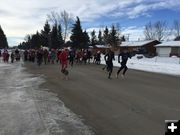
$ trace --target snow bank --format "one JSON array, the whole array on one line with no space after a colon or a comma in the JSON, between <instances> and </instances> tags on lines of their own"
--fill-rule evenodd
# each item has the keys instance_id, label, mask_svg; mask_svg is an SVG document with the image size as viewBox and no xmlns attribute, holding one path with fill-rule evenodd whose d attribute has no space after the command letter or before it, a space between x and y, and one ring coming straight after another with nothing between
<instances>
[{"instance_id":1,"label":"snow bank","mask_svg":"<svg viewBox=\"0 0 180 135\"><path fill-rule=\"evenodd\" d=\"M142 56L143 55L135 55L135 56L130 59L129 59L127 64L128 68L133 69L145 71L152 72L167 74L174 75L180 75L180 58L172 57L158 57L150 58L146 58L143 56L143 58L139 59L138 60L138 56ZM116 55L115 57L115 61L113 61L114 66L118 67L121 65L118 63L118 59ZM102 60L102 64L105 64L104 57L104 55L102 55L101 60Z\"/></svg>"}]
</instances>

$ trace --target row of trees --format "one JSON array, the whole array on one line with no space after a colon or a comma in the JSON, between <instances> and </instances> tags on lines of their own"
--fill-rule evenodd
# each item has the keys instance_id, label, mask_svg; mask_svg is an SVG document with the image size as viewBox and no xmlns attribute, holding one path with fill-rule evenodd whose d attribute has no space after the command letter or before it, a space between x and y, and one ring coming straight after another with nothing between
<instances>
[{"instance_id":1,"label":"row of trees","mask_svg":"<svg viewBox=\"0 0 180 135\"><path fill-rule=\"evenodd\" d=\"M25 49L40 48L42 46L48 47L51 48L61 48L59 47L63 46L64 42L62 35L62 32L61 25L54 24L51 29L51 27L47 20L42 31L41 29L41 32L38 32L37 30L36 34L31 35L27 35L25 38L25 42L19 43L21 44L17 47L21 49Z\"/></svg>"},{"instance_id":2,"label":"row of trees","mask_svg":"<svg viewBox=\"0 0 180 135\"><path fill-rule=\"evenodd\" d=\"M27 35L25 38L25 42L21 43L18 47L18 48L23 49L28 49L39 48L42 46L53 48L58 49L56 48L61 48L67 45L72 47L75 48L86 48L90 45L93 46L97 44L108 44L112 46L116 46L120 41L125 40L124 37L120 38L120 30L114 25L113 24L111 29L110 31L106 25L106 27L102 32L100 29L97 37L96 34L95 30L94 30L88 34L88 32L87 31L82 29L81 23L79 17L77 17L77 20L72 25L72 20L65 10L64 12L60 14L60 15L54 12L53 12L49 15L48 16L48 20L50 21L50 25L48 21L47 21L44 26L43 30L40 32L37 31L36 34L31 35ZM63 26L64 31L62 31L62 24ZM59 18L63 18L64 21L60 21L63 20ZM69 35L70 31L71 33L70 37ZM67 37L69 37L69 40L67 40Z\"/></svg>"},{"instance_id":3,"label":"row of trees","mask_svg":"<svg viewBox=\"0 0 180 135\"><path fill-rule=\"evenodd\" d=\"M120 37L120 32L113 24L111 30L109 30L107 26L105 28L102 32L100 29L98 35L96 35L96 31L94 29L91 33L90 31L90 37L89 35L86 31L85 29L83 32L81 25L80 20L77 16L77 21L75 23L72 28L70 39L70 43L71 42L73 48L85 48L89 46L89 45L93 46L97 44L101 44L109 45L114 47L118 45L120 41L125 41L124 35L123 37Z\"/></svg>"},{"instance_id":4,"label":"row of trees","mask_svg":"<svg viewBox=\"0 0 180 135\"><path fill-rule=\"evenodd\" d=\"M18 47L23 49L36 48L40 48L41 46L45 46L51 48L61 48L68 45L74 48L86 48L90 45L93 46L97 44L102 44L109 45L113 47L116 47L120 42L125 41L125 36L121 35L121 31L119 26L118 24L114 25L113 24L111 28L105 27L106 28L101 28L97 34L95 30L92 31L88 33L86 30L83 30L79 17L78 16L75 22L74 20L71 14L70 14L65 11L59 13L55 12L51 12L47 17L48 18L46 24L45 22L44 28L40 32L36 32L36 34L26 36L25 41L26 42L21 43ZM144 30L145 39L148 40L155 40L162 41L164 40L173 33L174 33L175 37L176 37L175 40L180 40L180 22L176 20L175 19L174 24L175 25L171 29L167 27L167 23L164 21L150 22L145 25Z\"/></svg>"},{"instance_id":5,"label":"row of trees","mask_svg":"<svg viewBox=\"0 0 180 135\"><path fill-rule=\"evenodd\" d=\"M8 44L6 36L4 33L4 32L1 27L1 24L0 26L0 49L7 48L8 48Z\"/></svg>"}]
</instances>

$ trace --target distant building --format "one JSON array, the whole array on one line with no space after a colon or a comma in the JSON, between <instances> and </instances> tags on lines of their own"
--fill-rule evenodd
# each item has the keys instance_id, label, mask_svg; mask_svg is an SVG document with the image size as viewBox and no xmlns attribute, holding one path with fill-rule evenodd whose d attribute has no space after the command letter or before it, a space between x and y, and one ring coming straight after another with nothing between
<instances>
[{"instance_id":1,"label":"distant building","mask_svg":"<svg viewBox=\"0 0 180 135\"><path fill-rule=\"evenodd\" d=\"M176 56L180 57L180 41L167 41L169 42L164 42L158 45L156 45L156 51L158 55L159 56L163 57Z\"/></svg>"},{"instance_id":2,"label":"distant building","mask_svg":"<svg viewBox=\"0 0 180 135\"><path fill-rule=\"evenodd\" d=\"M95 50L93 51L97 51L95 52L100 51L101 53L105 53L106 51L107 50L112 47L105 45L95 45L93 49Z\"/></svg>"},{"instance_id":3,"label":"distant building","mask_svg":"<svg viewBox=\"0 0 180 135\"><path fill-rule=\"evenodd\" d=\"M135 53L142 54L146 54L151 56L155 56L156 54L156 48L155 46L160 43L159 41L155 40L146 40L148 41L143 41L127 42L123 42L120 44L120 48L121 50L126 49L127 49L131 52L137 54Z\"/></svg>"}]
</instances>

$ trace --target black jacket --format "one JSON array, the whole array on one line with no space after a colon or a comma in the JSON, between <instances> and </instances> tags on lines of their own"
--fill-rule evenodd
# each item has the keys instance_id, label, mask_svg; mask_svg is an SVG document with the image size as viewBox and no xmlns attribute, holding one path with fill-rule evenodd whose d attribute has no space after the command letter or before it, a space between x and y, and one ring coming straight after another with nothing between
<instances>
[{"instance_id":1,"label":"black jacket","mask_svg":"<svg viewBox=\"0 0 180 135\"><path fill-rule=\"evenodd\" d=\"M125 52L127 53L123 52L119 54L118 56L118 60L119 64L120 62L120 57L122 57L122 61L121 64L122 63L126 64L129 57L130 59L131 57L131 56L129 52Z\"/></svg>"}]
</instances>

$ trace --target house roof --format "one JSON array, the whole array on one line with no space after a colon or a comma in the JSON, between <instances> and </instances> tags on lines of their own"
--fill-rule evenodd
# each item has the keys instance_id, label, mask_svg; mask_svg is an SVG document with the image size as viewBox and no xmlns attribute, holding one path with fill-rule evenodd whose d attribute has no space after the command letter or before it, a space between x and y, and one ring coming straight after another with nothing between
<instances>
[{"instance_id":1,"label":"house roof","mask_svg":"<svg viewBox=\"0 0 180 135\"><path fill-rule=\"evenodd\" d=\"M156 47L180 47L180 41L166 41L168 42L164 42L160 44L156 45Z\"/></svg>"},{"instance_id":2,"label":"house roof","mask_svg":"<svg viewBox=\"0 0 180 135\"><path fill-rule=\"evenodd\" d=\"M146 41L141 41L127 42L123 42L119 45L122 47L134 47L143 46L152 42L157 41L155 40L148 40Z\"/></svg>"},{"instance_id":3,"label":"house roof","mask_svg":"<svg viewBox=\"0 0 180 135\"><path fill-rule=\"evenodd\" d=\"M111 48L109 46L101 45L95 45L95 47L100 48Z\"/></svg>"}]
</instances>

